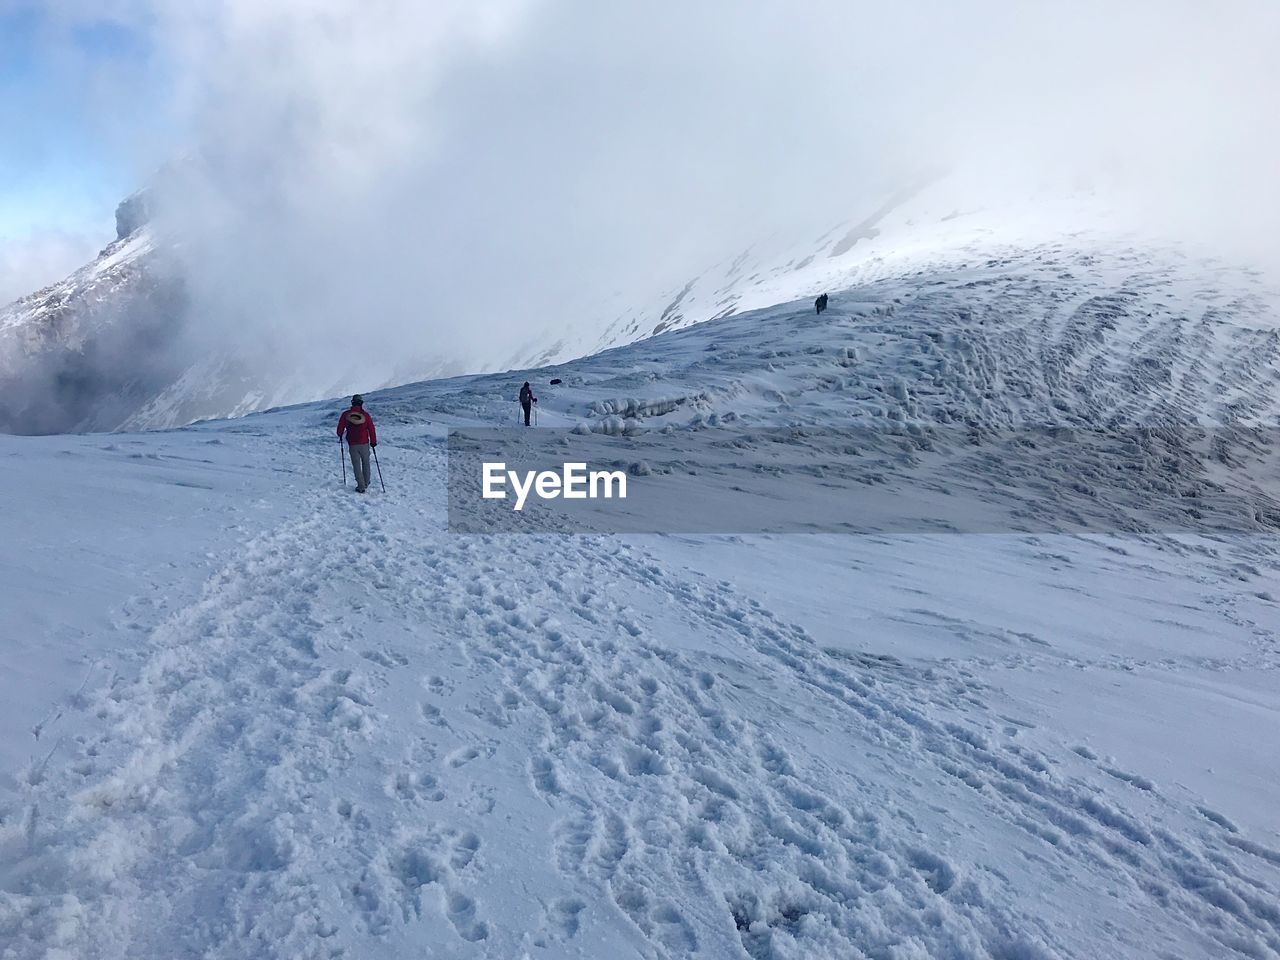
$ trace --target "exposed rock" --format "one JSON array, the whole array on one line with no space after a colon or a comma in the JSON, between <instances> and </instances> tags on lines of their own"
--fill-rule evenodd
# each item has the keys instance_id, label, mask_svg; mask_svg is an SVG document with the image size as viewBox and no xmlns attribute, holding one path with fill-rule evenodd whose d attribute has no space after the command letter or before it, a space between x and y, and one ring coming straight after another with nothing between
<instances>
[{"instance_id":1,"label":"exposed rock","mask_svg":"<svg viewBox=\"0 0 1280 960\"><path fill-rule=\"evenodd\" d=\"M151 217L151 194L149 189L143 188L127 198L118 205L116 211L116 220L117 240L122 240L131 236L147 224Z\"/></svg>"}]
</instances>

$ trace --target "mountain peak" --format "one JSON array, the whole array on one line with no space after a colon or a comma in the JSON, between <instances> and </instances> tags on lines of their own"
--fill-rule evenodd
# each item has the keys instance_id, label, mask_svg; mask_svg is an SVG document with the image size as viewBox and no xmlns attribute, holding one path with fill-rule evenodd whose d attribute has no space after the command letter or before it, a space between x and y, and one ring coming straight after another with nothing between
<instances>
[{"instance_id":1,"label":"mountain peak","mask_svg":"<svg viewBox=\"0 0 1280 960\"><path fill-rule=\"evenodd\" d=\"M152 201L150 188L142 188L123 200L116 208L116 222L117 240L123 240L135 233L150 221L152 210Z\"/></svg>"}]
</instances>

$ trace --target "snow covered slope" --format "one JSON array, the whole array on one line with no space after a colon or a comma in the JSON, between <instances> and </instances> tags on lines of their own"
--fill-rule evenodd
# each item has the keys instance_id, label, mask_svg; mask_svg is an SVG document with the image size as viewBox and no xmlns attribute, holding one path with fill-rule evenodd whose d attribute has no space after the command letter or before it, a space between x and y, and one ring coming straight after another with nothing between
<instances>
[{"instance_id":1,"label":"snow covered slope","mask_svg":"<svg viewBox=\"0 0 1280 960\"><path fill-rule=\"evenodd\" d=\"M142 192L119 205L117 239L92 263L65 280L0 309L0 390L21 399L0 412L0 432L39 433L153 429L245 413L337 393L471 371L488 372L565 361L705 321L882 278L911 274L930 262L989 257L1008 247L1025 247L1079 228L1103 243L1112 218L1091 196L1046 188L985 198L982 189L954 175L898 191L870 210L834 208L818 225L776 233L667 288L638 271L637 288L619 292L613 300L569 304L554 318L527 318L534 333L513 352L502 336L477 356L457 356L436 345L423 354L401 348L388 356L362 357L357 370L320 372L263 350L262 332L280 317L206 315L192 305L188 271L199 269L198 258L183 254L183 241L149 223L150 193ZM969 197L969 206L956 208L955 196Z\"/></svg>"},{"instance_id":2,"label":"snow covered slope","mask_svg":"<svg viewBox=\"0 0 1280 960\"><path fill-rule=\"evenodd\" d=\"M1256 277L1094 240L1018 247L980 259L930 256L917 270L833 291L831 311L815 318L807 296L539 371L416 384L370 396L388 492L358 499L340 487L334 401L142 436L0 439L6 499L36 506L3 519L5 596L0 799L0 957L36 957L973 957L1280 957L1278 545L1265 513L1251 534L1090 535L746 536L458 536L445 531L445 429L512 422L514 389L527 377L538 388L542 427L626 449L646 438L783 425L897 427L915 424L1202 423L1274 430L1280 365L1275 299ZM1257 430L1250 456L1275 458L1271 434Z\"/></svg>"},{"instance_id":3,"label":"snow covered slope","mask_svg":"<svg viewBox=\"0 0 1280 960\"><path fill-rule=\"evenodd\" d=\"M150 236L144 231L118 238L94 261L67 279L0 309L0 377L7 399L0 426L5 432L34 433L115 428L174 375L167 351L176 332L172 317L181 310L181 288L159 268Z\"/></svg>"},{"instance_id":4,"label":"snow covered slope","mask_svg":"<svg viewBox=\"0 0 1280 960\"><path fill-rule=\"evenodd\" d=\"M1020 187L1003 180L995 190L991 183L957 170L944 176L922 177L889 194L871 208L848 210L835 203L829 215L810 224L755 237L748 245L656 296L634 291L620 292L590 313L590 319L542 331L542 353L530 354L538 345L531 344L509 364L550 363L582 356L672 330L797 299L813 300L819 293L913 273L932 263L981 260L1072 236L1083 251L1093 242L1106 247L1123 231L1125 219L1090 190L1049 181Z\"/></svg>"}]
</instances>

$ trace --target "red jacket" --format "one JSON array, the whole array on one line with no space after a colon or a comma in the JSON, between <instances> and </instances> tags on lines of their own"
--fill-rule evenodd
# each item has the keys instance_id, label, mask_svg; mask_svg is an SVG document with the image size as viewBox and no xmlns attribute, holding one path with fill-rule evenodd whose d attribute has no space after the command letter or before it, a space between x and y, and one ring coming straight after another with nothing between
<instances>
[{"instance_id":1,"label":"red jacket","mask_svg":"<svg viewBox=\"0 0 1280 960\"><path fill-rule=\"evenodd\" d=\"M345 430L347 436L347 443L356 445L377 442L375 426L371 416L362 408L353 407L342 413L337 426L337 435L341 438Z\"/></svg>"}]
</instances>

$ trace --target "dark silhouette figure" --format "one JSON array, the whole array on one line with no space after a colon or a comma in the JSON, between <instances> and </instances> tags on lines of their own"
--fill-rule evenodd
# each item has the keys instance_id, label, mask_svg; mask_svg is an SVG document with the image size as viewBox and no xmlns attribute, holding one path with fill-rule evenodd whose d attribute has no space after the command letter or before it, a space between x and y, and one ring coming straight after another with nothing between
<instances>
[{"instance_id":1,"label":"dark silhouette figure","mask_svg":"<svg viewBox=\"0 0 1280 960\"><path fill-rule=\"evenodd\" d=\"M815 301L816 314L819 315L827 309L828 303L828 295L823 293L817 297Z\"/></svg>"},{"instance_id":2,"label":"dark silhouette figure","mask_svg":"<svg viewBox=\"0 0 1280 960\"><path fill-rule=\"evenodd\" d=\"M533 394L530 383L526 381L521 388L519 396L519 401L523 409L524 421L524 426L530 426L530 416L533 403L537 403L537 399Z\"/></svg>"}]
</instances>

